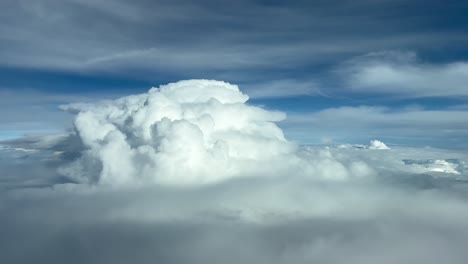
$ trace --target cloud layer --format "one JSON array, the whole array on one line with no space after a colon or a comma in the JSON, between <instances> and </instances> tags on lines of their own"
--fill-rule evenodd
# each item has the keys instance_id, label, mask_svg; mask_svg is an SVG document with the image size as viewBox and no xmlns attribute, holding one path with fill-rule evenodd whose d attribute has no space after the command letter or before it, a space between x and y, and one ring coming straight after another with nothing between
<instances>
[{"instance_id":1,"label":"cloud layer","mask_svg":"<svg viewBox=\"0 0 468 264\"><path fill-rule=\"evenodd\" d=\"M274 178L262 175L226 180L211 185L176 187L157 185L111 188L103 186L92 187L80 184L59 184L58 179L49 178L51 171L36 169L61 156L47 154L47 143L39 144L22 142L38 151L26 153L24 148L4 149L0 153L10 152L1 160L18 162L16 175L7 182L3 173L1 187L10 186L10 190L0 189L0 228L2 232L0 260L7 263L60 262L77 263L125 263L129 261L140 263L204 263L215 260L220 263L308 263L312 262L339 263L357 262L364 263L439 263L462 264L468 256L464 247L468 240L466 217L468 210L467 184L468 158L466 154L441 150L432 150L395 147L389 150L376 150L366 147L352 145L332 147L304 147L301 151L309 153L312 162L317 162L317 156L327 157L328 163L320 162L333 173L340 173L340 165L354 160L354 169L358 175L368 175L360 164L370 164L375 177L354 178L345 181L313 180L294 170ZM49 182L50 187L18 184L29 177L37 181L43 177L43 184ZM452 165L459 174L437 169L443 159L446 169ZM29 166L34 160L38 160L35 167ZM6 166L0 162L2 169Z\"/></svg>"},{"instance_id":2,"label":"cloud layer","mask_svg":"<svg viewBox=\"0 0 468 264\"><path fill-rule=\"evenodd\" d=\"M463 26L449 21L447 26L441 28L436 17L442 13L449 14L455 21L464 19L464 3L445 5L439 3L428 5L419 1L406 1L403 9L400 2L382 1L375 3L367 1L352 2L339 0L317 4L304 1L284 4L245 0L219 5L211 0L205 0L194 3L181 0L173 1L148 1L130 2L119 0L105 0L98 3L86 0L76 0L14 1L8 0L0 3L0 8L6 12L1 18L0 31L3 39L0 51L0 65L10 67L62 70L78 72L106 72L145 77L147 72L174 75L178 78L204 73L220 79L227 69L246 79L257 79L261 75L250 76L250 70L271 70L277 73L313 64L323 64L340 57L379 50L421 48L426 50L435 48L463 49L466 43ZM366 30L362 30L362 24L367 24ZM423 32L421 28L431 28Z\"/></svg>"},{"instance_id":3,"label":"cloud layer","mask_svg":"<svg viewBox=\"0 0 468 264\"><path fill-rule=\"evenodd\" d=\"M286 117L282 112L269 111L247 104L248 96L240 92L236 85L213 80L188 80L153 88L146 93L95 103L66 105L61 107L75 114L75 132L58 136L30 137L2 142L0 150L0 240L0 262L5 263L126 263L130 262L143 263L350 263L437 263L464 264L468 256L464 246L468 243L468 184L468 155L461 151L401 147L374 140L367 145L298 146L286 140L276 123Z\"/></svg>"}]
</instances>

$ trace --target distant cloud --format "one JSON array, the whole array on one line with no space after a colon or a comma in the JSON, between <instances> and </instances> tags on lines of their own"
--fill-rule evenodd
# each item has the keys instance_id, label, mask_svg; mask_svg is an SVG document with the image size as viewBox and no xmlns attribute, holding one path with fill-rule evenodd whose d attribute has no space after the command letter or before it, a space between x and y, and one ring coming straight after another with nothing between
<instances>
[{"instance_id":1,"label":"distant cloud","mask_svg":"<svg viewBox=\"0 0 468 264\"><path fill-rule=\"evenodd\" d=\"M369 148L372 149L385 150L390 149L386 144L378 140L372 140L371 139Z\"/></svg>"},{"instance_id":2,"label":"distant cloud","mask_svg":"<svg viewBox=\"0 0 468 264\"><path fill-rule=\"evenodd\" d=\"M365 93L378 94L386 94L413 98L424 97L433 97L437 96L441 97L454 96L468 96L468 62L463 61L444 64L430 64L419 61L415 53L411 52L403 52L393 51L391 52L385 52L371 53L367 55L356 58L344 64L340 71L346 83L353 91Z\"/></svg>"},{"instance_id":3,"label":"distant cloud","mask_svg":"<svg viewBox=\"0 0 468 264\"><path fill-rule=\"evenodd\" d=\"M438 110L430 110L422 108L393 108L378 106L361 106L357 107L341 107L324 109L319 111L306 113L289 113L288 118L280 124L287 132L287 137L309 139L327 136L336 140L355 141L366 141L373 137L385 137L386 141L405 144L426 144L430 142L440 147L449 146L462 148L466 146L463 139L468 131L468 112L464 109Z\"/></svg>"},{"instance_id":4,"label":"distant cloud","mask_svg":"<svg viewBox=\"0 0 468 264\"><path fill-rule=\"evenodd\" d=\"M3 132L0 136L0 140L7 138L24 136L26 134L62 133L66 129L70 128L72 124L70 121L70 115L60 110L59 105L67 103L78 102L91 102L108 98L116 97L117 94L98 92L94 92L91 96L89 93L85 95L77 93L57 92L46 92L34 89L12 88L0 87L0 131Z\"/></svg>"}]
</instances>

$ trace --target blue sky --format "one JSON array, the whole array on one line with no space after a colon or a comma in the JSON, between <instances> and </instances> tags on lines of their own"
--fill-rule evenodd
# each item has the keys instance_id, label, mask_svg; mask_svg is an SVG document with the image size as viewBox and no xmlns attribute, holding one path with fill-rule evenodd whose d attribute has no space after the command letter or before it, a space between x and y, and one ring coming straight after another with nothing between
<instances>
[{"instance_id":1,"label":"blue sky","mask_svg":"<svg viewBox=\"0 0 468 264\"><path fill-rule=\"evenodd\" d=\"M288 138L303 143L363 143L375 138L394 144L467 149L468 143L468 38L466 34L468 5L467 1L358 1L210 1L172 1L70 0L17 1L8 0L0 2L0 118L0 138L10 138L28 134L56 133L71 127L72 117L58 108L61 103L92 101L143 92L151 87L184 79L200 78L224 80L236 84L251 97L250 103L287 112L288 119L280 123Z\"/></svg>"}]
</instances>

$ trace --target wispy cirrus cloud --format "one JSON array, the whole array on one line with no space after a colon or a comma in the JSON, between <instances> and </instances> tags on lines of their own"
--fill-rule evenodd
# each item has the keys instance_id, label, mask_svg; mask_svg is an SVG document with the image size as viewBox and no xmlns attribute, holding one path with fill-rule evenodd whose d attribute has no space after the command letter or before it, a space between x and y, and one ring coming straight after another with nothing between
<instances>
[{"instance_id":1,"label":"wispy cirrus cloud","mask_svg":"<svg viewBox=\"0 0 468 264\"><path fill-rule=\"evenodd\" d=\"M242 90L249 95L249 97L253 99L272 98L282 98L302 96L320 96L324 95L318 84L311 80L280 79L266 82L259 82L251 84L246 84L242 86Z\"/></svg>"},{"instance_id":2,"label":"wispy cirrus cloud","mask_svg":"<svg viewBox=\"0 0 468 264\"><path fill-rule=\"evenodd\" d=\"M442 28L428 32L422 32L413 26L413 19L390 18L385 13L400 11L400 3L387 1L376 3L361 1L354 3L347 1L337 1L333 4L299 2L291 5L268 4L255 1L239 1L235 3L216 5L210 0L201 1L196 4L183 1L141 1L136 4L118 0L97 2L80 0L69 0L63 1L48 0L40 2L26 1L5 1L0 4L2 9L7 11L1 16L0 33L2 40L0 44L0 65L7 67L59 70L76 72L138 75L142 70L146 73L165 73L171 75L207 75L211 78L219 77L222 71L230 70L234 76L242 75L243 79L253 79L249 74L251 70L276 72L336 62L346 57L378 50L399 49L424 49L425 45L460 48L467 39L453 27L449 30ZM419 17L422 25L432 25L436 22L431 15L436 11L429 8L424 15ZM417 14L420 9L419 2L406 3L408 12ZM446 5L447 12L456 13L457 6ZM364 32L361 26L364 22L367 26ZM337 19L336 14L343 14ZM398 25L401 30L394 30Z\"/></svg>"}]
</instances>

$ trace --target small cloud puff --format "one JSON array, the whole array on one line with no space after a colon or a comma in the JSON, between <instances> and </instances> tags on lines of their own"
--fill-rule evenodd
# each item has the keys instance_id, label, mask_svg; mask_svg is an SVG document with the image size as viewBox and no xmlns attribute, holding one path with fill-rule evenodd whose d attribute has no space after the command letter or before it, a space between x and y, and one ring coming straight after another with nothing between
<instances>
[{"instance_id":1,"label":"small cloud puff","mask_svg":"<svg viewBox=\"0 0 468 264\"><path fill-rule=\"evenodd\" d=\"M369 149L373 149L384 150L390 149L386 144L380 141L376 140L371 140L370 142Z\"/></svg>"}]
</instances>

